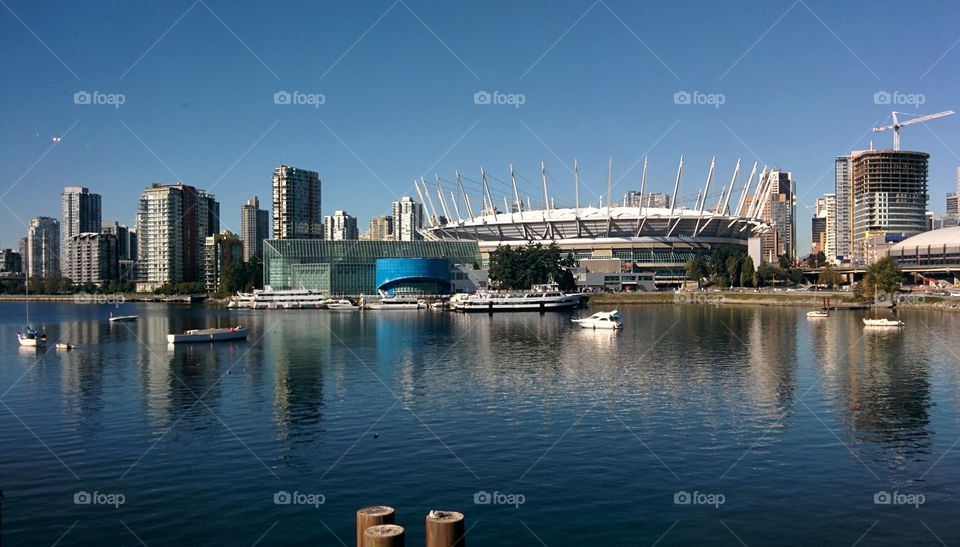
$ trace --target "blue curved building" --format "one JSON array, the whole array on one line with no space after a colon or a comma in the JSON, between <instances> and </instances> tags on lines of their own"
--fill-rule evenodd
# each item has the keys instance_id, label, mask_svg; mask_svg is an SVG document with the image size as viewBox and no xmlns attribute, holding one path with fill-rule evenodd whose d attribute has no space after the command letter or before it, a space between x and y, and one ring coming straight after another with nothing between
<instances>
[{"instance_id":1,"label":"blue curved building","mask_svg":"<svg viewBox=\"0 0 960 547\"><path fill-rule=\"evenodd\" d=\"M377 291L385 292L390 295L397 294L446 294L450 292L450 261L446 259L430 258L381 258L376 260L375 269Z\"/></svg>"}]
</instances>

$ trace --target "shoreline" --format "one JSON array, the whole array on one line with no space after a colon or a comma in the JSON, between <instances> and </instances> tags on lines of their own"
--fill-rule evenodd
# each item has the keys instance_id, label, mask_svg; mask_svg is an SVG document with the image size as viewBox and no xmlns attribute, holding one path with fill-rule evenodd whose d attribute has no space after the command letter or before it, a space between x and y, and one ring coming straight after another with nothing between
<instances>
[{"instance_id":1,"label":"shoreline","mask_svg":"<svg viewBox=\"0 0 960 547\"><path fill-rule=\"evenodd\" d=\"M756 293L700 292L678 293L604 293L591 295L588 306L626 305L700 305L704 304L721 305L751 305L820 308L825 298L831 298L831 304L839 310L852 309L865 305L871 308L876 307L887 308L886 304L877 306L869 302L860 302L853 300L852 295L843 295L833 294L826 296L816 293ZM922 296L909 303L899 303L898 309L931 309L960 312L960 298L952 298L936 296Z\"/></svg>"}]
</instances>

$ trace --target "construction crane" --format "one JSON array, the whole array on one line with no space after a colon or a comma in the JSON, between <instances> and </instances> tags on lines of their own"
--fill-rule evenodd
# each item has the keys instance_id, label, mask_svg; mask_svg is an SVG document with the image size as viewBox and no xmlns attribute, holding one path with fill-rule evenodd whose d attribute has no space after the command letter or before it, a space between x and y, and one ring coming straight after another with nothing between
<instances>
[{"instance_id":1,"label":"construction crane","mask_svg":"<svg viewBox=\"0 0 960 547\"><path fill-rule=\"evenodd\" d=\"M877 133L889 130L893 130L893 150L900 151L900 128L907 126L953 115L954 111L950 110L941 112L909 119L901 122L898 118L898 114L904 114L911 115L913 114L893 111L892 116L893 124L891 125L875 128L873 128L873 132Z\"/></svg>"}]
</instances>

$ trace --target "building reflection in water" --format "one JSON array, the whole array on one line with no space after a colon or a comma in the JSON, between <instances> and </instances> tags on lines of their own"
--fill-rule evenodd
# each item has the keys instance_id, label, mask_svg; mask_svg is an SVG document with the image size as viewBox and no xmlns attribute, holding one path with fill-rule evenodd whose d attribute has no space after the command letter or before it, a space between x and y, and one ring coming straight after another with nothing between
<instances>
[{"instance_id":1,"label":"building reflection in water","mask_svg":"<svg viewBox=\"0 0 960 547\"><path fill-rule=\"evenodd\" d=\"M316 441L315 434L320 431L324 402L323 388L325 367L330 364L331 328L329 314L323 311L306 310L302 311L278 311L268 312L271 316L265 317L264 324L273 326L263 339L264 352L263 358L273 366L273 419L276 425L276 436L278 440L290 440L296 443L310 443Z\"/></svg>"},{"instance_id":2,"label":"building reflection in water","mask_svg":"<svg viewBox=\"0 0 960 547\"><path fill-rule=\"evenodd\" d=\"M931 450L930 411L932 404L929 384L931 348L910 338L909 330L885 329L863 329L857 316L853 322L847 321L850 331L847 335L849 354L842 360L831 380L837 384L834 396L844 403L846 411L844 417L859 442L879 448L872 459L894 468L902 467L908 460L923 459Z\"/></svg>"}]
</instances>

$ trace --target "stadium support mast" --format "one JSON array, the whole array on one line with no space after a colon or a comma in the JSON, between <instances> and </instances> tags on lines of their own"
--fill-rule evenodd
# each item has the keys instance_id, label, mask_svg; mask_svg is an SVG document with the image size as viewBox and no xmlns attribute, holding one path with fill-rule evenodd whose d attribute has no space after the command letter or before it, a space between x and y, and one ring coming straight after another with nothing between
<instances>
[{"instance_id":1,"label":"stadium support mast","mask_svg":"<svg viewBox=\"0 0 960 547\"><path fill-rule=\"evenodd\" d=\"M486 200L490 208L490 212L493 216L495 221L497 221L497 215L494 203L490 194L485 171L481 165L481 173L482 183L483 189L486 195Z\"/></svg>"},{"instance_id":2,"label":"stadium support mast","mask_svg":"<svg viewBox=\"0 0 960 547\"><path fill-rule=\"evenodd\" d=\"M579 219L579 185L578 164L576 159L574 159L574 163L575 203L575 216ZM960 168L958 168L958 187L960 187Z\"/></svg>"},{"instance_id":3,"label":"stadium support mast","mask_svg":"<svg viewBox=\"0 0 960 547\"><path fill-rule=\"evenodd\" d=\"M608 161L608 190L606 198L607 204L606 212L607 212L608 223L609 225L610 211L612 199L612 157L610 157Z\"/></svg>"},{"instance_id":4,"label":"stadium support mast","mask_svg":"<svg viewBox=\"0 0 960 547\"><path fill-rule=\"evenodd\" d=\"M451 200L457 216L458 222L462 222L463 220L459 208L457 199L454 191L451 190L450 194Z\"/></svg>"},{"instance_id":5,"label":"stadium support mast","mask_svg":"<svg viewBox=\"0 0 960 547\"><path fill-rule=\"evenodd\" d=\"M439 216L436 209L434 205L428 188L423 177L420 177L420 183L422 184L423 188L424 195L426 199L426 204L429 204L429 209L433 211L431 218L431 225L439 225Z\"/></svg>"},{"instance_id":6,"label":"stadium support mast","mask_svg":"<svg viewBox=\"0 0 960 547\"><path fill-rule=\"evenodd\" d=\"M641 183L640 192L640 212L642 215L643 206L644 194L645 196L647 178L648 170L647 156L645 156L643 166Z\"/></svg>"},{"instance_id":7,"label":"stadium support mast","mask_svg":"<svg viewBox=\"0 0 960 547\"><path fill-rule=\"evenodd\" d=\"M700 221L702 216L710 185L715 168L715 155L711 161L706 182L703 191L703 196L699 204L697 222L694 229L694 234L699 233Z\"/></svg>"},{"instance_id":8,"label":"stadium support mast","mask_svg":"<svg viewBox=\"0 0 960 547\"><path fill-rule=\"evenodd\" d=\"M522 205L521 201L519 197L518 190L516 182L516 178L514 169L511 162L509 166L510 170L511 181L513 189L514 195L514 203L517 211L522 213Z\"/></svg>"},{"instance_id":9,"label":"stadium support mast","mask_svg":"<svg viewBox=\"0 0 960 547\"><path fill-rule=\"evenodd\" d=\"M455 173L457 181L461 194L462 195L471 219L475 217L475 215L468 194L466 193L462 183L461 175L460 175L458 170L455 170Z\"/></svg>"},{"instance_id":10,"label":"stadium support mast","mask_svg":"<svg viewBox=\"0 0 960 547\"><path fill-rule=\"evenodd\" d=\"M426 204L423 193L419 185L418 181L414 178L414 185L421 203L426 210ZM430 221L429 215L429 211L427 208L428 221Z\"/></svg>"},{"instance_id":11,"label":"stadium support mast","mask_svg":"<svg viewBox=\"0 0 960 547\"><path fill-rule=\"evenodd\" d=\"M680 187L680 183L682 175L683 161L683 155L681 155L679 163L673 195L671 199L670 213L669 217L672 219L674 212L677 201L677 195ZM674 230L679 223L679 218L676 223L670 228L667 234L667 237L671 236Z\"/></svg>"},{"instance_id":12,"label":"stadium support mast","mask_svg":"<svg viewBox=\"0 0 960 547\"><path fill-rule=\"evenodd\" d=\"M718 206L704 224L699 232L695 232L695 236L704 230L712 221L715 217L724 215L740 170L740 159L738 158L735 169L725 196L723 190L721 193L721 199Z\"/></svg>"},{"instance_id":13,"label":"stadium support mast","mask_svg":"<svg viewBox=\"0 0 960 547\"><path fill-rule=\"evenodd\" d=\"M441 182L438 174L435 174L435 179L437 187L438 197L445 217L448 221L452 220L447 207Z\"/></svg>"},{"instance_id":14,"label":"stadium support mast","mask_svg":"<svg viewBox=\"0 0 960 547\"><path fill-rule=\"evenodd\" d=\"M541 160L541 173L544 196L545 201L544 206L545 210L550 211L550 199L549 201L547 182L545 168L545 163Z\"/></svg>"}]
</instances>

